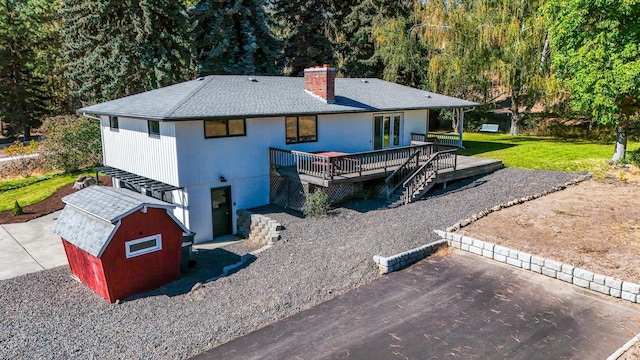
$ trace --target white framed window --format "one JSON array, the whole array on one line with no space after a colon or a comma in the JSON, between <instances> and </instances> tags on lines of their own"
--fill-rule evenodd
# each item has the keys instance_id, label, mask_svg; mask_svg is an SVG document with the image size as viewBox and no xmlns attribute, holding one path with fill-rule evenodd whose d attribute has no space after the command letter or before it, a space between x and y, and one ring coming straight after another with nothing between
<instances>
[{"instance_id":1,"label":"white framed window","mask_svg":"<svg viewBox=\"0 0 640 360\"><path fill-rule=\"evenodd\" d=\"M162 249L162 243L161 234L155 234L157 235L148 236L143 238L132 240L125 242L126 258L130 258L138 256L157 251Z\"/></svg>"}]
</instances>

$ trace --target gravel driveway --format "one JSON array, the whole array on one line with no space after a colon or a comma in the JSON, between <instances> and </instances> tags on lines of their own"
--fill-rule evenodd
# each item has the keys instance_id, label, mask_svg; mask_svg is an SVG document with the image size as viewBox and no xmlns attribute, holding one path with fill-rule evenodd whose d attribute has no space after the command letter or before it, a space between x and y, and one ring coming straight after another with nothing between
<instances>
[{"instance_id":1,"label":"gravel driveway","mask_svg":"<svg viewBox=\"0 0 640 360\"><path fill-rule=\"evenodd\" d=\"M380 277L372 260L373 255L388 256L426 243L434 239L433 229L442 229L477 212L512 199L535 194L575 178L577 174L556 172L503 169L489 175L449 186L446 192L437 191L424 200L394 209L382 209L384 202L376 201L353 202L323 218L305 220L271 205L257 209L284 224L283 240L267 251L259 254L247 267L230 276L189 291L195 283L211 277L221 270L214 263L235 261L245 251L242 243L216 252L200 254L198 269L178 281L138 299L111 305L71 278L67 267L52 269L0 282L0 358L37 358L41 359L96 358L146 359L153 358L185 358L312 306Z\"/></svg>"}]
</instances>

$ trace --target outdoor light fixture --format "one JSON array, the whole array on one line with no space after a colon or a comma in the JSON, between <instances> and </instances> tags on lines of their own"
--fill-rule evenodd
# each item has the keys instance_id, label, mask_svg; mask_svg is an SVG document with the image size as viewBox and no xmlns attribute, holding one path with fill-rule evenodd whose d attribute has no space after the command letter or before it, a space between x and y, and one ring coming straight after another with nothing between
<instances>
[{"instance_id":1,"label":"outdoor light fixture","mask_svg":"<svg viewBox=\"0 0 640 360\"><path fill-rule=\"evenodd\" d=\"M227 179L223 176L221 175L219 179L221 181L219 182L226 183L227 181Z\"/></svg>"}]
</instances>

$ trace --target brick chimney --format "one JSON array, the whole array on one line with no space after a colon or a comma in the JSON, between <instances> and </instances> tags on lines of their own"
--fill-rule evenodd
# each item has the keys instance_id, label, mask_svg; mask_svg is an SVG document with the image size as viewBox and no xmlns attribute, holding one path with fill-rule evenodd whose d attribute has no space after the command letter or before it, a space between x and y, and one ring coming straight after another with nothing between
<instances>
[{"instance_id":1,"label":"brick chimney","mask_svg":"<svg viewBox=\"0 0 640 360\"><path fill-rule=\"evenodd\" d=\"M323 66L318 66L304 69L304 75L305 91L329 103L335 103L335 68L331 67L327 63Z\"/></svg>"}]
</instances>

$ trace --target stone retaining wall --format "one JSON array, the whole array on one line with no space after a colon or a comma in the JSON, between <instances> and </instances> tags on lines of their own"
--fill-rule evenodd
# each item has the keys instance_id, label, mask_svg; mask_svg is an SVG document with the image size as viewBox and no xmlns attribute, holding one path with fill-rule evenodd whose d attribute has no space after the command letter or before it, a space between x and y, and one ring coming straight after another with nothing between
<instances>
[{"instance_id":1,"label":"stone retaining wall","mask_svg":"<svg viewBox=\"0 0 640 360\"><path fill-rule=\"evenodd\" d=\"M280 231L284 229L282 225L269 217L259 214L255 214L248 210L237 210L237 216L238 234L250 240L254 240L264 245L271 244L281 238Z\"/></svg>"},{"instance_id":2,"label":"stone retaining wall","mask_svg":"<svg viewBox=\"0 0 640 360\"><path fill-rule=\"evenodd\" d=\"M436 230L437 235L447 241L449 246L513 266L538 273L569 283L604 294L636 303L640 303L640 285L633 283L598 274L566 264L502 246L454 233Z\"/></svg>"},{"instance_id":3,"label":"stone retaining wall","mask_svg":"<svg viewBox=\"0 0 640 360\"><path fill-rule=\"evenodd\" d=\"M382 273L385 274L402 269L426 257L435 252L442 247L446 247L448 244L447 240L442 240L433 242L411 250L394 255L390 257L382 257L377 255L372 258Z\"/></svg>"}]
</instances>

